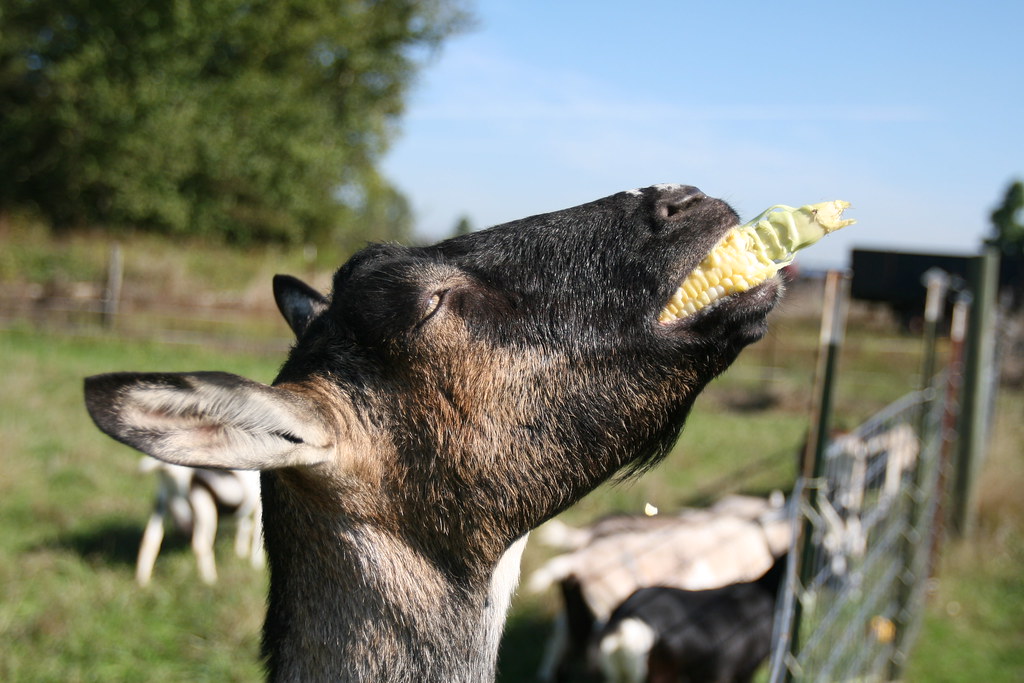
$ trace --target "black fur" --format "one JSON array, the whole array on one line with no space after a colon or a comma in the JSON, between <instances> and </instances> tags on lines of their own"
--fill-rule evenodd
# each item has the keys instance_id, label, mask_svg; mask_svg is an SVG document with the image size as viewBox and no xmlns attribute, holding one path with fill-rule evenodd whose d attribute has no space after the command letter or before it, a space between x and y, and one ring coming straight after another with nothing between
<instances>
[{"instance_id":1,"label":"black fur","mask_svg":"<svg viewBox=\"0 0 1024 683\"><path fill-rule=\"evenodd\" d=\"M770 653L776 597L785 576L788 555L784 555L761 577L754 581L734 584L716 589L691 591L668 587L650 587L637 590L614 611L598 637L599 641L615 631L625 619L637 619L647 624L658 636L648 656L648 680L654 683L745 683L751 680L757 669Z\"/></svg>"}]
</instances>

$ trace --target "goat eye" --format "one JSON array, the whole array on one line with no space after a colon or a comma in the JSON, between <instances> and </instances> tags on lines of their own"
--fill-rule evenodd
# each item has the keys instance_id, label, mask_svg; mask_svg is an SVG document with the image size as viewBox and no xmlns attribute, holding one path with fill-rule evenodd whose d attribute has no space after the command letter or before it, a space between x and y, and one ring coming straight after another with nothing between
<instances>
[{"instance_id":1,"label":"goat eye","mask_svg":"<svg viewBox=\"0 0 1024 683\"><path fill-rule=\"evenodd\" d=\"M425 319L434 313L438 308L442 298L443 292L435 292L428 301L423 312L422 319Z\"/></svg>"}]
</instances>

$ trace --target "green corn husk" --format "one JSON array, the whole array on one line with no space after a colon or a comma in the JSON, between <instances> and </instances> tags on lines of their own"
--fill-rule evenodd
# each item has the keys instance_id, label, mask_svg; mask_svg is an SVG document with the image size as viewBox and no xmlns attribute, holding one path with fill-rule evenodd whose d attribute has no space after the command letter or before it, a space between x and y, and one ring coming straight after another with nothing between
<instances>
[{"instance_id":1,"label":"green corn husk","mask_svg":"<svg viewBox=\"0 0 1024 683\"><path fill-rule=\"evenodd\" d=\"M849 201L835 200L794 208L783 204L771 207L737 229L751 240L751 249L762 252L765 257L781 267L792 262L796 252L815 243L828 234L853 223L855 219L842 219L842 212L850 206Z\"/></svg>"}]
</instances>

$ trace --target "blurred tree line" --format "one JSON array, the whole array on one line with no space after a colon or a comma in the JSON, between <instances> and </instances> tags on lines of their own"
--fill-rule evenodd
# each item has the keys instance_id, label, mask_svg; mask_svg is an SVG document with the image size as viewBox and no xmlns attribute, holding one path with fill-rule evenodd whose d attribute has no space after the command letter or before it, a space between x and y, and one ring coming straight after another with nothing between
<instances>
[{"instance_id":1,"label":"blurred tree line","mask_svg":"<svg viewBox=\"0 0 1024 683\"><path fill-rule=\"evenodd\" d=\"M367 239L403 239L410 234L412 220L406 199L379 174L378 161L394 135L406 95L422 60L468 21L456 0L159 0L143 3L84 0L6 0L0 8L0 211L18 208L38 212L58 230L84 225L144 229L172 235L210 236L238 243L263 242L301 243L328 240L356 245Z\"/></svg>"},{"instance_id":2,"label":"blurred tree line","mask_svg":"<svg viewBox=\"0 0 1024 683\"><path fill-rule=\"evenodd\" d=\"M1024 258L1024 182L1018 180L1009 185L1000 206L991 213L991 219L993 226L993 232L988 243L998 248L1004 256L1020 258Z\"/></svg>"}]
</instances>

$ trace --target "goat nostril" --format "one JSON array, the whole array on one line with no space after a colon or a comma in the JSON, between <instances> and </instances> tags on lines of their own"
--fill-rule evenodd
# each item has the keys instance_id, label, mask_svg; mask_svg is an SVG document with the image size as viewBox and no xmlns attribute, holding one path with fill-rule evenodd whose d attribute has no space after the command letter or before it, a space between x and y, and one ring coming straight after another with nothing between
<instances>
[{"instance_id":1,"label":"goat nostril","mask_svg":"<svg viewBox=\"0 0 1024 683\"><path fill-rule=\"evenodd\" d=\"M691 187L683 188L672 196L664 198L657 203L658 216L664 220L675 220L680 218L684 212L696 205L706 198L705 194L696 188Z\"/></svg>"}]
</instances>

